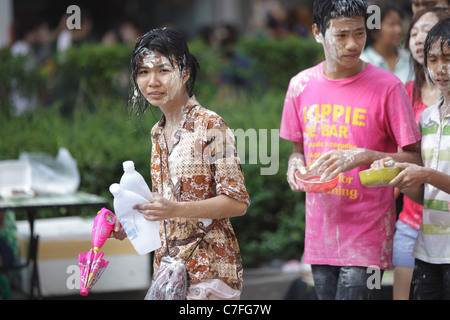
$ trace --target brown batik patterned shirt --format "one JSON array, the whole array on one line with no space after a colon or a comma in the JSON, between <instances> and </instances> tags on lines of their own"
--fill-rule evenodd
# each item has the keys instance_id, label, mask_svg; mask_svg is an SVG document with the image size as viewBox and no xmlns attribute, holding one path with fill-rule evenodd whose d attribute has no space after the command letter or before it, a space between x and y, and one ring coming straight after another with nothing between
<instances>
[{"instance_id":1,"label":"brown batik patterned shirt","mask_svg":"<svg viewBox=\"0 0 450 320\"><path fill-rule=\"evenodd\" d=\"M193 96L182 110L183 117L175 134L175 143L169 152L163 133L165 122L164 114L152 130L152 156L151 171L153 191L160 193L166 199L174 201L186 201L193 202L210 198L220 195L226 195L250 205L250 198L246 190L242 169L236 150L234 136L222 118L215 113L202 107ZM188 275L191 284L213 279L219 279L235 290L242 290L242 261L237 239L231 224L228 218L219 219L175 218L161 222L160 229L162 247L155 252L154 268L156 273L162 257L167 254L167 244L170 256L187 260ZM167 233L167 243L164 229ZM199 241L204 234L204 240ZM188 259L192 251L192 257ZM194 250L197 243L198 247Z\"/></svg>"}]
</instances>

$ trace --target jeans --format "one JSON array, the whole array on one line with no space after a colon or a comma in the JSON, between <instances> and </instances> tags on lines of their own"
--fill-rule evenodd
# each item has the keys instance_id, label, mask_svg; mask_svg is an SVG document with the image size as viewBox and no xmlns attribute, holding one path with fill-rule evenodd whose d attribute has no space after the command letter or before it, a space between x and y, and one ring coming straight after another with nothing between
<instances>
[{"instance_id":1,"label":"jeans","mask_svg":"<svg viewBox=\"0 0 450 320\"><path fill-rule=\"evenodd\" d=\"M376 295L380 290L369 285L370 282L369 278L373 276L373 272L368 271L368 267L350 266L311 265L314 282L314 285L317 296L319 300L372 300L376 298ZM380 281L384 270L380 270Z\"/></svg>"},{"instance_id":2,"label":"jeans","mask_svg":"<svg viewBox=\"0 0 450 320\"><path fill-rule=\"evenodd\" d=\"M396 228L394 236L393 255L393 263L394 267L400 266L403 267L414 268L414 261L415 259L412 255L412 253L419 230L418 230L403 222L399 220L396 223Z\"/></svg>"},{"instance_id":3,"label":"jeans","mask_svg":"<svg viewBox=\"0 0 450 320\"><path fill-rule=\"evenodd\" d=\"M412 299L417 300L450 300L450 264L432 264L416 259L411 284L411 289Z\"/></svg>"}]
</instances>

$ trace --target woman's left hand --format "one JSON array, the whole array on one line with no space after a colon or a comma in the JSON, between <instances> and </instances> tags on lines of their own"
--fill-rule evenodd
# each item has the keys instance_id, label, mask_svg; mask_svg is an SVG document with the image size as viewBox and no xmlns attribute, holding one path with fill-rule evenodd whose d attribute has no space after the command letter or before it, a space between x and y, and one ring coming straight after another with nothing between
<instances>
[{"instance_id":1,"label":"woman's left hand","mask_svg":"<svg viewBox=\"0 0 450 320\"><path fill-rule=\"evenodd\" d=\"M127 236L124 229L120 223L119 219L116 219L115 226L113 231L109 238L114 238L120 240L124 240Z\"/></svg>"},{"instance_id":2,"label":"woman's left hand","mask_svg":"<svg viewBox=\"0 0 450 320\"><path fill-rule=\"evenodd\" d=\"M176 216L175 212L177 208L177 203L168 200L164 198L158 193L153 193L153 197L147 199L150 203L135 205L132 209L136 210L143 215L146 220L153 221L158 221L167 219L172 218Z\"/></svg>"}]
</instances>

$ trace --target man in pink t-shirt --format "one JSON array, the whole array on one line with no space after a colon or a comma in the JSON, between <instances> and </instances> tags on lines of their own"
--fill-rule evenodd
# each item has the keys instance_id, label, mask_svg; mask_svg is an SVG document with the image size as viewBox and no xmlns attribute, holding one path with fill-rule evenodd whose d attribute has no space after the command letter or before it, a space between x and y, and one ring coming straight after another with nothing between
<instances>
[{"instance_id":1,"label":"man in pink t-shirt","mask_svg":"<svg viewBox=\"0 0 450 320\"><path fill-rule=\"evenodd\" d=\"M324 47L325 61L294 76L291 80L287 91L282 118L280 136L293 142L293 152L290 156L287 177L292 190L299 191L294 178L295 171L316 170L324 181L339 175L339 183L334 189L326 193L308 193L306 197L306 221L304 261L312 266L316 292L320 299L368 299L373 297L373 292L367 282L372 273L367 267L383 270L392 268L392 246L396 214L393 187L368 188L361 185L358 172L369 168L373 161L389 156L398 161L420 163L419 147L421 136L414 118L410 101L401 81L390 73L360 60L359 56L364 48L366 36L365 27L365 16L367 5L364 0L322 0L314 2L314 16L313 35Z\"/></svg>"}]
</instances>

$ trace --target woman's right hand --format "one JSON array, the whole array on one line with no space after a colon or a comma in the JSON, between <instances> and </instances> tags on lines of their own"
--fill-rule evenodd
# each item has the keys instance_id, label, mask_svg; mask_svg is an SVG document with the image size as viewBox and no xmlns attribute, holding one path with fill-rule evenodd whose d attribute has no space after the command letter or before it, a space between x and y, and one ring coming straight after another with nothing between
<instances>
[{"instance_id":1,"label":"woman's right hand","mask_svg":"<svg viewBox=\"0 0 450 320\"><path fill-rule=\"evenodd\" d=\"M118 219L116 219L116 220L112 236L109 237L112 238L112 237L119 240L124 240L127 236L124 229L120 223Z\"/></svg>"}]
</instances>

